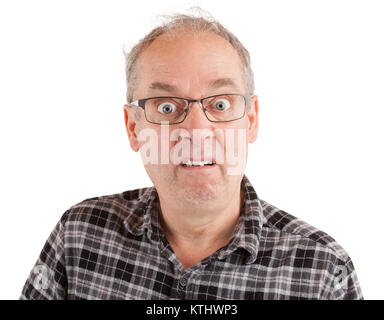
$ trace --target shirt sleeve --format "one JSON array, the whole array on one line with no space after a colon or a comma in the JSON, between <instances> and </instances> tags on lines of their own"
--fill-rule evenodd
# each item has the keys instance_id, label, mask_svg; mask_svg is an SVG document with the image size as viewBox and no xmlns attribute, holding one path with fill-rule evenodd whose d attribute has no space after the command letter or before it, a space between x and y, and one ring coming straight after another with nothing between
<instances>
[{"instance_id":1,"label":"shirt sleeve","mask_svg":"<svg viewBox=\"0 0 384 320\"><path fill-rule=\"evenodd\" d=\"M67 298L67 279L65 267L64 234L64 214L63 218L58 222L45 244L23 288L20 300L62 300Z\"/></svg>"},{"instance_id":2,"label":"shirt sleeve","mask_svg":"<svg viewBox=\"0 0 384 320\"><path fill-rule=\"evenodd\" d=\"M363 300L363 296L357 276L352 262L349 256L346 261L339 260L337 264L333 269L332 280L332 286L330 292L330 296L327 298L334 300Z\"/></svg>"}]
</instances>

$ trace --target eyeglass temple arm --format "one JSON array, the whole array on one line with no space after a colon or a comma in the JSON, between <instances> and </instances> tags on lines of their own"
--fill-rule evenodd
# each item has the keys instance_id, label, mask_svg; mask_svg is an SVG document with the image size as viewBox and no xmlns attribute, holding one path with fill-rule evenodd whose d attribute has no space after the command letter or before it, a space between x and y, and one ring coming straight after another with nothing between
<instances>
[{"instance_id":1,"label":"eyeglass temple arm","mask_svg":"<svg viewBox=\"0 0 384 320\"><path fill-rule=\"evenodd\" d=\"M148 99L139 99L141 100L137 100L127 103L127 105L133 107L133 106L136 107L140 107L144 109L145 101Z\"/></svg>"}]
</instances>

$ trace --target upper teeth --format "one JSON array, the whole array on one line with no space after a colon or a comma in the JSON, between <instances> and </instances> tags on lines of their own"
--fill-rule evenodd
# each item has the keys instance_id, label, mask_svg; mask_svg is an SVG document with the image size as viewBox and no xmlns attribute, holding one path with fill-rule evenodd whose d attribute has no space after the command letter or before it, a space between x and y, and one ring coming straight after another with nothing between
<instances>
[{"instance_id":1,"label":"upper teeth","mask_svg":"<svg viewBox=\"0 0 384 320\"><path fill-rule=\"evenodd\" d=\"M212 164L212 161L192 161L188 160L183 162L183 165L188 166L201 166L209 164Z\"/></svg>"}]
</instances>

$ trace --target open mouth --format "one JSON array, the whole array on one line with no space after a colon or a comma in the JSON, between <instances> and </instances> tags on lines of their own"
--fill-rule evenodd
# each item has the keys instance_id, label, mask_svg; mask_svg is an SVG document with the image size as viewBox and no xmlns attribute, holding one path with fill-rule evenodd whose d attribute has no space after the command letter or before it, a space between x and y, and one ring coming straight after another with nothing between
<instances>
[{"instance_id":1,"label":"open mouth","mask_svg":"<svg viewBox=\"0 0 384 320\"><path fill-rule=\"evenodd\" d=\"M216 164L212 161L196 161L186 160L188 161L184 161L181 163L182 167L187 167L185 168L194 167L198 167L213 166Z\"/></svg>"}]
</instances>

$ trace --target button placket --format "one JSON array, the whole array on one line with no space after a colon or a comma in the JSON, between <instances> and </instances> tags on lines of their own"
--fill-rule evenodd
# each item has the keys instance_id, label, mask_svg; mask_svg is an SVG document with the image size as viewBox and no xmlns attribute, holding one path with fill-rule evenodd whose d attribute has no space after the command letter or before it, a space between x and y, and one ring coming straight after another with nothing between
<instances>
[{"instance_id":1,"label":"button placket","mask_svg":"<svg viewBox=\"0 0 384 320\"><path fill-rule=\"evenodd\" d=\"M186 286L188 281L189 275L187 274L185 274L181 276L179 280L179 287L182 287L180 288L185 289Z\"/></svg>"},{"instance_id":2,"label":"button placket","mask_svg":"<svg viewBox=\"0 0 384 320\"><path fill-rule=\"evenodd\" d=\"M186 294L187 287L189 278L190 278L191 274L187 273L182 273L179 279L178 280L178 284L177 291L180 298L183 299L185 298Z\"/></svg>"}]
</instances>

